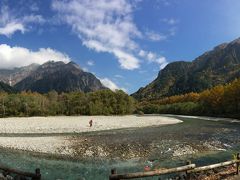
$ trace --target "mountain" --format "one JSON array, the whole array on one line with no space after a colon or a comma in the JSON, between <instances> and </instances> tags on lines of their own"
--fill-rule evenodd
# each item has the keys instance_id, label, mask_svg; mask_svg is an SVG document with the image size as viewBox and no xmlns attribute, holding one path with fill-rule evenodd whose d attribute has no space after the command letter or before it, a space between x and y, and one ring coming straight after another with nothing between
<instances>
[{"instance_id":1,"label":"mountain","mask_svg":"<svg viewBox=\"0 0 240 180\"><path fill-rule=\"evenodd\" d=\"M236 78L240 77L240 38L229 43L225 43L220 45L216 47L212 50L205 53L197 58L191 62L179 61L168 64L165 68L160 71L156 79L144 88L140 88L137 92L131 95L139 100L144 99L151 99L158 98L175 95L182 94L190 92L199 92L217 85L222 84L228 83Z\"/></svg>"},{"instance_id":2,"label":"mountain","mask_svg":"<svg viewBox=\"0 0 240 180\"><path fill-rule=\"evenodd\" d=\"M12 93L16 92L15 89L10 86L9 85L2 82L0 82L0 92L3 92Z\"/></svg>"},{"instance_id":3,"label":"mountain","mask_svg":"<svg viewBox=\"0 0 240 180\"><path fill-rule=\"evenodd\" d=\"M18 68L10 69L0 69L0 81L1 81L8 85L13 86L19 82L24 79L34 71L38 68L39 65L37 64L31 64L31 65Z\"/></svg>"},{"instance_id":4,"label":"mountain","mask_svg":"<svg viewBox=\"0 0 240 180\"><path fill-rule=\"evenodd\" d=\"M84 72L79 66L73 62L65 63L61 61L57 62L50 61L40 66L24 79L16 84L14 87L20 91L26 90L30 90L34 92L45 93L50 92L48 91L54 90L58 92L69 92L76 91L89 92L98 90L102 89L106 89L101 83L99 79L98 79L92 74L88 72Z\"/></svg>"}]
</instances>

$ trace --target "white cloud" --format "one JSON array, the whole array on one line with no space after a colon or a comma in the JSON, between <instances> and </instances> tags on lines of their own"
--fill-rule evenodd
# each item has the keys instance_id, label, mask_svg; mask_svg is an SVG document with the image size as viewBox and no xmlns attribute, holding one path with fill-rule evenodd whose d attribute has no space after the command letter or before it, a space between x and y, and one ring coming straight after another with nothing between
<instances>
[{"instance_id":1,"label":"white cloud","mask_svg":"<svg viewBox=\"0 0 240 180\"><path fill-rule=\"evenodd\" d=\"M41 24L47 21L40 15L36 15L30 14L32 15L24 16L21 21L26 25L28 23L36 23Z\"/></svg>"},{"instance_id":2,"label":"white cloud","mask_svg":"<svg viewBox=\"0 0 240 180\"><path fill-rule=\"evenodd\" d=\"M22 33L26 32L25 31L25 28L23 24L15 22L11 22L6 24L5 23L4 27L0 27L0 35L5 35L9 37L16 32L19 31Z\"/></svg>"},{"instance_id":3,"label":"white cloud","mask_svg":"<svg viewBox=\"0 0 240 180\"><path fill-rule=\"evenodd\" d=\"M122 68L125 69L126 69L130 70L135 69L139 67L139 61L135 56L125 52L126 51L123 51L119 49L114 49L113 51L115 55L118 59Z\"/></svg>"},{"instance_id":4,"label":"white cloud","mask_svg":"<svg viewBox=\"0 0 240 180\"><path fill-rule=\"evenodd\" d=\"M89 40L87 41L83 41L83 45L87 46L88 48L96 50L98 52L107 52L111 50L105 47L104 46L102 43L94 40Z\"/></svg>"},{"instance_id":5,"label":"white cloud","mask_svg":"<svg viewBox=\"0 0 240 180\"><path fill-rule=\"evenodd\" d=\"M32 4L28 4L30 10L35 12L40 10L39 9L37 2L32 2Z\"/></svg>"},{"instance_id":6,"label":"white cloud","mask_svg":"<svg viewBox=\"0 0 240 180\"><path fill-rule=\"evenodd\" d=\"M146 31L145 34L144 34L147 39L153 41L162 41L167 40L170 36L174 36L176 33L177 28L176 26L179 22L179 20L172 18L165 18L161 20L161 21L166 23L171 26L168 31L163 34L164 33L159 33L149 30Z\"/></svg>"},{"instance_id":7,"label":"white cloud","mask_svg":"<svg viewBox=\"0 0 240 180\"><path fill-rule=\"evenodd\" d=\"M150 40L153 41L160 41L168 39L167 38L167 36L165 35L160 34L152 31L149 31L145 32L146 37Z\"/></svg>"},{"instance_id":8,"label":"white cloud","mask_svg":"<svg viewBox=\"0 0 240 180\"><path fill-rule=\"evenodd\" d=\"M86 67L82 67L82 70L85 72L89 72L88 68ZM91 71L91 73L92 73L92 72ZM94 74L94 73L93 72L93 74Z\"/></svg>"},{"instance_id":9,"label":"white cloud","mask_svg":"<svg viewBox=\"0 0 240 180\"><path fill-rule=\"evenodd\" d=\"M163 69L168 63L167 59L164 56L158 55L150 51L149 52L141 50L140 49L139 56L142 56L140 57L144 58L150 63L157 63L159 65L160 69ZM140 71L139 71L140 73L142 72Z\"/></svg>"},{"instance_id":10,"label":"white cloud","mask_svg":"<svg viewBox=\"0 0 240 180\"><path fill-rule=\"evenodd\" d=\"M146 55L146 51L142 50L140 50L138 55L141 57L145 57Z\"/></svg>"},{"instance_id":11,"label":"white cloud","mask_svg":"<svg viewBox=\"0 0 240 180\"><path fill-rule=\"evenodd\" d=\"M170 0L157 0L157 3L162 4L165 6L170 6L171 5Z\"/></svg>"},{"instance_id":12,"label":"white cloud","mask_svg":"<svg viewBox=\"0 0 240 180\"><path fill-rule=\"evenodd\" d=\"M134 41L134 38L141 37L142 35L137 28L132 19L132 4L125 0L110 1L108 0L83 0L77 0L63 1L53 0L52 6L53 10L57 11L61 20L71 26L73 30L78 36L82 42L85 46L98 52L107 52L113 54L118 60L122 68L130 70L134 69L139 68L140 64L139 59L135 56L135 52L139 45Z\"/></svg>"},{"instance_id":13,"label":"white cloud","mask_svg":"<svg viewBox=\"0 0 240 180\"><path fill-rule=\"evenodd\" d=\"M107 87L112 90L114 91L118 89L120 89L114 82L107 78L102 78L104 79L100 79L101 83L106 87Z\"/></svg>"},{"instance_id":14,"label":"white cloud","mask_svg":"<svg viewBox=\"0 0 240 180\"><path fill-rule=\"evenodd\" d=\"M165 63L160 64L160 69L164 69L168 64L168 62L163 62Z\"/></svg>"},{"instance_id":15,"label":"white cloud","mask_svg":"<svg viewBox=\"0 0 240 180\"><path fill-rule=\"evenodd\" d=\"M160 69L163 69L168 63L166 58L162 56L161 56L154 61L160 65Z\"/></svg>"},{"instance_id":16,"label":"white cloud","mask_svg":"<svg viewBox=\"0 0 240 180\"><path fill-rule=\"evenodd\" d=\"M115 84L117 83L115 83L109 79L107 78L99 78L102 84L106 87L112 90L113 91L120 90L122 90L126 92L128 91L124 88L119 87Z\"/></svg>"},{"instance_id":17,"label":"white cloud","mask_svg":"<svg viewBox=\"0 0 240 180\"><path fill-rule=\"evenodd\" d=\"M162 67L165 62L159 62L162 57L152 52L148 52L141 49L135 39L136 38L147 38L152 41L160 41L164 40L169 36L160 34L150 30L143 33L140 32L133 21L133 10L134 6L137 1L117 0L118 1L100 0L97 1L93 0L70 0L66 1L52 0L52 9L57 12L58 18L61 22L67 24L72 27L73 32L79 37L83 45L98 52L105 52L113 54L117 58L121 68L123 69L132 70L140 67L140 58L146 58L150 62L158 63Z\"/></svg>"},{"instance_id":18,"label":"white cloud","mask_svg":"<svg viewBox=\"0 0 240 180\"><path fill-rule=\"evenodd\" d=\"M175 25L179 23L179 20L172 18L164 18L163 21L164 22L170 25Z\"/></svg>"},{"instance_id":19,"label":"white cloud","mask_svg":"<svg viewBox=\"0 0 240 180\"><path fill-rule=\"evenodd\" d=\"M35 63L42 64L50 60L56 61L60 61L69 62L70 58L65 54L50 48L41 48L37 51L33 51L26 48L20 47L12 47L8 45L4 44L0 44L0 58L1 62L0 64L0 68L7 68L9 69L15 67L19 67L28 65L32 63Z\"/></svg>"},{"instance_id":20,"label":"white cloud","mask_svg":"<svg viewBox=\"0 0 240 180\"><path fill-rule=\"evenodd\" d=\"M145 70L140 70L139 72L140 74L144 74L148 72Z\"/></svg>"},{"instance_id":21,"label":"white cloud","mask_svg":"<svg viewBox=\"0 0 240 180\"><path fill-rule=\"evenodd\" d=\"M162 64L168 61L166 59L165 57L159 57L159 58L155 60L158 64Z\"/></svg>"},{"instance_id":22,"label":"white cloud","mask_svg":"<svg viewBox=\"0 0 240 180\"><path fill-rule=\"evenodd\" d=\"M177 31L177 28L176 27L172 27L169 31L169 35L171 36L175 36Z\"/></svg>"},{"instance_id":23,"label":"white cloud","mask_svg":"<svg viewBox=\"0 0 240 180\"><path fill-rule=\"evenodd\" d=\"M45 21L41 15L34 15L34 14L19 16L21 15L16 15L12 12L10 10L7 5L2 5L0 8L0 35L4 35L8 37L11 37L14 33L19 31L19 32L23 33L27 31L28 29L28 25L34 23L44 23Z\"/></svg>"},{"instance_id":24,"label":"white cloud","mask_svg":"<svg viewBox=\"0 0 240 180\"><path fill-rule=\"evenodd\" d=\"M88 62L87 60L87 65L90 66L94 66L95 65L94 61L90 60Z\"/></svg>"},{"instance_id":25,"label":"white cloud","mask_svg":"<svg viewBox=\"0 0 240 180\"><path fill-rule=\"evenodd\" d=\"M118 74L114 75L114 77L123 79L124 77L121 75Z\"/></svg>"},{"instance_id":26,"label":"white cloud","mask_svg":"<svg viewBox=\"0 0 240 180\"><path fill-rule=\"evenodd\" d=\"M156 54L152 53L153 52L148 52L146 56L149 61L154 61L156 58Z\"/></svg>"}]
</instances>

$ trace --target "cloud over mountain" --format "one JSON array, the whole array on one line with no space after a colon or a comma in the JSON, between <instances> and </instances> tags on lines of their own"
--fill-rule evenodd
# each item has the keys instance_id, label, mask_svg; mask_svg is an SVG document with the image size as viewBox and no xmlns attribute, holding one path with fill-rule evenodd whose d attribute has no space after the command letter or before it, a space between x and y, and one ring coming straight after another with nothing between
<instances>
[{"instance_id":1,"label":"cloud over mountain","mask_svg":"<svg viewBox=\"0 0 240 180\"><path fill-rule=\"evenodd\" d=\"M69 62L71 58L67 55L56 50L49 48L40 48L39 50L35 51L30 50L26 48L20 47L12 47L6 44L0 44L0 59L1 63L0 64L0 68L8 68L19 67L28 65L32 63L35 63L42 64L50 60L56 61L60 61Z\"/></svg>"},{"instance_id":2,"label":"cloud over mountain","mask_svg":"<svg viewBox=\"0 0 240 180\"><path fill-rule=\"evenodd\" d=\"M120 90L122 90L126 92L128 91L124 88L122 87L120 87L118 85L108 78L99 78L102 84L106 87L112 90L113 91Z\"/></svg>"}]
</instances>

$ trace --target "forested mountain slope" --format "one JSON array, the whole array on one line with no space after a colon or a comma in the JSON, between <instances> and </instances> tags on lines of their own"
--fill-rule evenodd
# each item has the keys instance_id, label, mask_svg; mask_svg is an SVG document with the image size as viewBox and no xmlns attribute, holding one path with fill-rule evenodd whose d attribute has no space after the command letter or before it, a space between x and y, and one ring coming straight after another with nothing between
<instances>
[{"instance_id":1,"label":"forested mountain slope","mask_svg":"<svg viewBox=\"0 0 240 180\"><path fill-rule=\"evenodd\" d=\"M182 61L170 63L163 69L159 72L158 76L155 80L145 87L140 89L135 93L132 96L139 100L144 99L154 99L169 96L187 93L192 92L200 92L206 89L211 88L215 86L220 84L224 84L233 80L236 78L240 77L240 39L237 39L229 43L225 43L220 45L216 47L212 50L205 53L191 62L186 62Z\"/></svg>"}]
</instances>

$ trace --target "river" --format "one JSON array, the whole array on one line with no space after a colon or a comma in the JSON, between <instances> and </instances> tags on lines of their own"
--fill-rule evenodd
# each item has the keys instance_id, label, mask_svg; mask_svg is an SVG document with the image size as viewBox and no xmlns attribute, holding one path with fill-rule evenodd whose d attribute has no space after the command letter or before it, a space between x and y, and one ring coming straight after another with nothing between
<instances>
[{"instance_id":1,"label":"river","mask_svg":"<svg viewBox=\"0 0 240 180\"><path fill-rule=\"evenodd\" d=\"M10 167L33 172L36 167L40 168L43 178L47 180L60 179L76 180L79 179L93 180L100 179L108 179L111 168L116 168L119 173L142 171L145 165L150 165L154 168L166 168L185 165L186 161L190 160L198 166L231 159L234 153L239 152L240 142L240 125L238 122L224 121L212 121L196 118L180 117L176 117L184 122L173 125L123 129L97 132L90 132L74 134L61 134L73 138L73 146L76 146L76 151L83 146L92 150L91 156L79 156L80 152L75 156L70 158L65 156L58 156L28 152L5 149L0 149L0 163ZM99 158L95 157L95 151L96 147L101 150L104 155ZM87 139L87 142L80 143L76 145L76 139ZM38 134L38 136L47 136L43 134ZM0 135L5 136L4 134Z\"/></svg>"}]
</instances>

